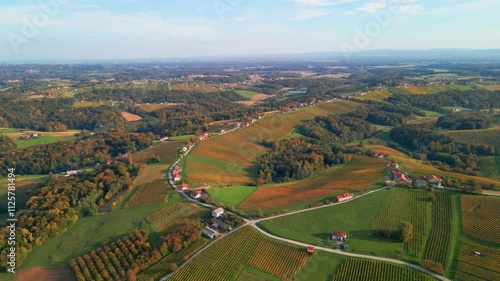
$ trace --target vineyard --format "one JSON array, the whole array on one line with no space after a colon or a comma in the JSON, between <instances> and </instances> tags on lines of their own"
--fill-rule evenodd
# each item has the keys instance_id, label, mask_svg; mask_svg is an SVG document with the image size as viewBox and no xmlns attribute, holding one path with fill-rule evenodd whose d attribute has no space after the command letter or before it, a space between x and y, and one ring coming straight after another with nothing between
<instances>
[{"instance_id":1,"label":"vineyard","mask_svg":"<svg viewBox=\"0 0 500 281\"><path fill-rule=\"evenodd\" d=\"M500 149L500 145L498 140L500 137L500 130L487 129L483 130L479 130L457 131L450 131L446 133L452 140L460 143L475 144L486 144L494 146L496 149Z\"/></svg>"},{"instance_id":2,"label":"vineyard","mask_svg":"<svg viewBox=\"0 0 500 281\"><path fill-rule=\"evenodd\" d=\"M293 247L274 241L265 239L260 242L257 247L248 264L267 273L283 278L281 279L289 279L293 278L306 262L309 255L303 248L301 249ZM267 253L264 256L263 253Z\"/></svg>"},{"instance_id":3,"label":"vineyard","mask_svg":"<svg viewBox=\"0 0 500 281\"><path fill-rule=\"evenodd\" d=\"M461 199L462 220L463 232L465 235L491 243L500 244L500 198L483 197L468 195L464 195Z\"/></svg>"},{"instance_id":4,"label":"vineyard","mask_svg":"<svg viewBox=\"0 0 500 281\"><path fill-rule=\"evenodd\" d=\"M164 204L167 201L169 193L171 192L171 189L167 182L163 180L157 180L152 182L146 183L140 186L138 190L136 191L125 205L125 208L133 208L151 206Z\"/></svg>"},{"instance_id":5,"label":"vineyard","mask_svg":"<svg viewBox=\"0 0 500 281\"><path fill-rule=\"evenodd\" d=\"M155 157L159 157L160 161L164 164L168 164L172 163L175 159L177 155L177 150L184 142L178 141L165 142L152 147L146 149L132 155L133 163L145 163Z\"/></svg>"},{"instance_id":6,"label":"vineyard","mask_svg":"<svg viewBox=\"0 0 500 281\"><path fill-rule=\"evenodd\" d=\"M413 238L406 243L405 246L407 254L418 258L424 249L425 243L426 229L428 229L428 222L429 220L427 211L429 204L426 199L427 192L423 190L407 189L391 189L381 209L372 224L372 229L377 230L384 230L384 229L396 231L398 230L400 222L405 221L410 222L413 226Z\"/></svg>"},{"instance_id":7,"label":"vineyard","mask_svg":"<svg viewBox=\"0 0 500 281\"><path fill-rule=\"evenodd\" d=\"M148 165L141 174L138 175L134 180L134 184L136 185L140 185L158 180L165 179L167 178L168 165Z\"/></svg>"},{"instance_id":8,"label":"vineyard","mask_svg":"<svg viewBox=\"0 0 500 281\"><path fill-rule=\"evenodd\" d=\"M149 247L147 240L148 236L147 232L137 231L128 235L117 241L110 243L104 243L102 247L96 250L70 261L70 266L73 270L78 281L91 280L126 280L130 269L135 275L139 270L140 263L143 259L143 253L148 251Z\"/></svg>"},{"instance_id":9,"label":"vineyard","mask_svg":"<svg viewBox=\"0 0 500 281\"><path fill-rule=\"evenodd\" d=\"M431 230L425 255L425 259L440 263L441 265L446 266L448 259L448 255L450 251L451 242L454 238L451 223L454 219L454 215L452 206L453 202L452 193L435 192L436 199L432 206L432 223Z\"/></svg>"},{"instance_id":10,"label":"vineyard","mask_svg":"<svg viewBox=\"0 0 500 281\"><path fill-rule=\"evenodd\" d=\"M192 203L176 203L176 204L168 206L154 213L147 217L147 219L150 223L152 228L157 231L180 223L178 220L182 218L187 219L191 219L194 217L199 217L206 212L208 212Z\"/></svg>"},{"instance_id":11,"label":"vineyard","mask_svg":"<svg viewBox=\"0 0 500 281\"><path fill-rule=\"evenodd\" d=\"M368 280L373 281L385 281L389 280L394 281L428 281L435 280L434 278L418 271L404 266L377 261L368 260L348 259L338 270L333 277L332 281L364 281Z\"/></svg>"},{"instance_id":12,"label":"vineyard","mask_svg":"<svg viewBox=\"0 0 500 281\"><path fill-rule=\"evenodd\" d=\"M301 259L298 254L296 249L290 246L271 243L267 244L268 239L259 232L250 226L246 226L225 237L223 237L192 260L172 276L169 280L176 281L207 280L216 281L237 280L246 265L250 262L269 271L278 273L289 272L289 259L291 258L293 263L298 263ZM259 248L259 245L273 245L274 249L279 249L284 256L279 257L269 249L265 249ZM265 265L266 262L272 263L272 265ZM286 256L291 254L295 257Z\"/></svg>"},{"instance_id":13,"label":"vineyard","mask_svg":"<svg viewBox=\"0 0 500 281\"><path fill-rule=\"evenodd\" d=\"M500 280L500 249L486 246L466 240L464 240L461 245L458 260L457 272L455 276L456 280L465 281L477 281L496 280ZM473 255L477 250L481 255L479 256Z\"/></svg>"},{"instance_id":14,"label":"vineyard","mask_svg":"<svg viewBox=\"0 0 500 281\"><path fill-rule=\"evenodd\" d=\"M144 281L157 280L166 274L174 268L176 267L172 267L173 262L177 265L182 262L188 259L188 258L206 245L208 241L205 239L199 239L191 244L187 247L178 252L167 255L154 265L143 271L137 275L137 281Z\"/></svg>"}]
</instances>

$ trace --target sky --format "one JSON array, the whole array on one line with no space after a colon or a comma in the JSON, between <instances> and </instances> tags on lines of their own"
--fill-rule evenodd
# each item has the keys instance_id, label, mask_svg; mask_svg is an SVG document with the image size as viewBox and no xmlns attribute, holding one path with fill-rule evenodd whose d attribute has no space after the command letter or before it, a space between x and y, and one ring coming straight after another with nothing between
<instances>
[{"instance_id":1,"label":"sky","mask_svg":"<svg viewBox=\"0 0 500 281\"><path fill-rule=\"evenodd\" d=\"M0 60L113 59L170 58L230 55L289 54L316 52L347 51L358 51L376 49L435 49L460 48L483 49L500 48L500 1L496 0L1 0L0 5Z\"/></svg>"}]
</instances>

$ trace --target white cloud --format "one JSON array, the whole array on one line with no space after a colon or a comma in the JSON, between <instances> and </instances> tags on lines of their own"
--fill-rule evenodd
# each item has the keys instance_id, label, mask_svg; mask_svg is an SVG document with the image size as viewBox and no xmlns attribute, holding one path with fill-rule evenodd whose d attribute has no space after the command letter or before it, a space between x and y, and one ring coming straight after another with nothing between
<instances>
[{"instance_id":1,"label":"white cloud","mask_svg":"<svg viewBox=\"0 0 500 281\"><path fill-rule=\"evenodd\" d=\"M364 4L357 9L358 10L363 11L369 13L375 13L386 8L388 6L386 2L384 1L381 1L377 2L369 2Z\"/></svg>"},{"instance_id":2,"label":"white cloud","mask_svg":"<svg viewBox=\"0 0 500 281\"><path fill-rule=\"evenodd\" d=\"M305 9L307 10L303 10L299 11L297 15L293 18L291 19L296 20L304 20L316 18L328 15L332 13L331 11L320 10L314 9Z\"/></svg>"},{"instance_id":3,"label":"white cloud","mask_svg":"<svg viewBox=\"0 0 500 281\"><path fill-rule=\"evenodd\" d=\"M23 18L29 16L38 11L43 13L43 10L39 7L35 5L32 5L28 6L9 6L0 8L0 23L5 24L15 24L22 23Z\"/></svg>"},{"instance_id":4,"label":"white cloud","mask_svg":"<svg viewBox=\"0 0 500 281\"><path fill-rule=\"evenodd\" d=\"M360 1L358 0L339 0L335 1L321 0L291 0L292 2L296 4L305 6L318 7L333 6L351 3L358 2Z\"/></svg>"}]
</instances>

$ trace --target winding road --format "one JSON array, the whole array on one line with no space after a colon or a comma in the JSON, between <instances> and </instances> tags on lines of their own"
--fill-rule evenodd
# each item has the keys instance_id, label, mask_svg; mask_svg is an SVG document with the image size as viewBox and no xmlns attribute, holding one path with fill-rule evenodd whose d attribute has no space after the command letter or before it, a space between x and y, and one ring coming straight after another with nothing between
<instances>
[{"instance_id":1,"label":"winding road","mask_svg":"<svg viewBox=\"0 0 500 281\"><path fill-rule=\"evenodd\" d=\"M317 249L323 251L346 256L382 261L406 266L430 275L440 280L447 281L451 281L445 277L430 271L417 265L399 260L381 257L346 252L336 249L327 248L298 241L284 238L276 236L265 231L257 225L259 222L272 219L277 218L328 207L332 207L351 202L363 197L392 187L392 184L379 189L371 191L343 202L329 204L300 210L283 214L268 217L254 220L249 220L241 217L246 223L235 229L229 233L225 233L218 238L219 239L231 233L237 229L246 225L250 225L268 237L288 243L304 247L309 246L313 246ZM210 204L204 203L192 198L186 193L181 190L175 183L172 176L173 167L178 164L181 159L177 159L169 169L168 174L169 182L176 191L183 195L187 200L202 206L213 209L219 207ZM172 272L160 279L162 281L166 280L176 272L186 265L186 264L213 244L213 242L203 248L193 255L173 272ZM191 146L185 154L186 155L190 152L192 148ZM232 213L227 211L226 211L228 213Z\"/></svg>"}]
</instances>

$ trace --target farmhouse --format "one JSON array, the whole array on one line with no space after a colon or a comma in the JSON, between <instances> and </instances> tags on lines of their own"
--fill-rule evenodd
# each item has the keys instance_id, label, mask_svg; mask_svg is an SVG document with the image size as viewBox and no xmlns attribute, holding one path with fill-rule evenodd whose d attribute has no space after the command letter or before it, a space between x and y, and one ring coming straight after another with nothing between
<instances>
[{"instance_id":1,"label":"farmhouse","mask_svg":"<svg viewBox=\"0 0 500 281\"><path fill-rule=\"evenodd\" d=\"M442 179L441 178L434 175L427 175L422 178L425 180L431 185L438 188L443 188L441 184L442 183Z\"/></svg>"},{"instance_id":2,"label":"farmhouse","mask_svg":"<svg viewBox=\"0 0 500 281\"><path fill-rule=\"evenodd\" d=\"M181 184L180 183L179 188L184 191L186 190L189 190L189 185L185 183Z\"/></svg>"},{"instance_id":3,"label":"farmhouse","mask_svg":"<svg viewBox=\"0 0 500 281\"><path fill-rule=\"evenodd\" d=\"M220 207L218 208L213 210L212 212L212 216L216 218L218 218L224 213L224 209Z\"/></svg>"},{"instance_id":4,"label":"farmhouse","mask_svg":"<svg viewBox=\"0 0 500 281\"><path fill-rule=\"evenodd\" d=\"M220 220L216 220L211 226L211 227L216 229L223 228L228 226L227 224Z\"/></svg>"},{"instance_id":5,"label":"farmhouse","mask_svg":"<svg viewBox=\"0 0 500 281\"><path fill-rule=\"evenodd\" d=\"M201 198L201 190L191 190L190 193L190 197L195 198L193 199L197 199Z\"/></svg>"},{"instance_id":6,"label":"farmhouse","mask_svg":"<svg viewBox=\"0 0 500 281\"><path fill-rule=\"evenodd\" d=\"M210 238L214 238L217 234L218 233L214 230L208 227L204 227L202 230L202 234Z\"/></svg>"},{"instance_id":7,"label":"farmhouse","mask_svg":"<svg viewBox=\"0 0 500 281\"><path fill-rule=\"evenodd\" d=\"M307 246L306 248L307 252L312 254L313 253L315 252L315 248L312 246Z\"/></svg>"},{"instance_id":8,"label":"farmhouse","mask_svg":"<svg viewBox=\"0 0 500 281\"><path fill-rule=\"evenodd\" d=\"M332 240L338 241L342 241L342 242L346 241L347 237L347 233L342 231L337 230L333 230L332 233Z\"/></svg>"},{"instance_id":9,"label":"farmhouse","mask_svg":"<svg viewBox=\"0 0 500 281\"><path fill-rule=\"evenodd\" d=\"M336 201L339 202L345 201L351 199L353 197L352 194L346 193L343 194L336 197Z\"/></svg>"}]
</instances>

